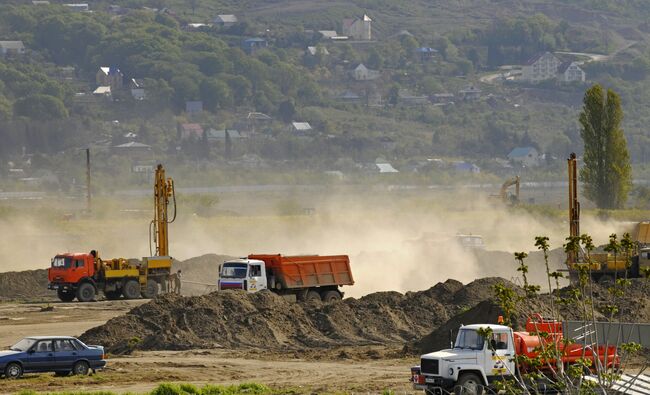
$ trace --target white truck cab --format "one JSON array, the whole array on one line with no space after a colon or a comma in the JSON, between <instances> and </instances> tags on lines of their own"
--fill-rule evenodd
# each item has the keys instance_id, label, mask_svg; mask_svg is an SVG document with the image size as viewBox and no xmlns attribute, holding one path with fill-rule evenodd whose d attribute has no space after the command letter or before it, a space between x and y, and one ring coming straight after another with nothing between
<instances>
[{"instance_id":1,"label":"white truck cab","mask_svg":"<svg viewBox=\"0 0 650 395\"><path fill-rule=\"evenodd\" d=\"M241 289L246 291L252 293L268 288L267 273L265 261L244 258L225 262L219 268L218 290L235 289Z\"/></svg>"},{"instance_id":2,"label":"white truck cab","mask_svg":"<svg viewBox=\"0 0 650 395\"><path fill-rule=\"evenodd\" d=\"M493 381L502 379L514 374L515 370L514 357L515 353L513 332L511 328L503 325L481 324L460 326L456 340L452 348L421 355L421 364L411 369L413 385L415 389L424 390L426 394L446 393L452 388L456 394L480 394L484 392L483 387L489 386ZM490 339L486 339L477 332L481 328L490 328L492 332Z\"/></svg>"}]
</instances>

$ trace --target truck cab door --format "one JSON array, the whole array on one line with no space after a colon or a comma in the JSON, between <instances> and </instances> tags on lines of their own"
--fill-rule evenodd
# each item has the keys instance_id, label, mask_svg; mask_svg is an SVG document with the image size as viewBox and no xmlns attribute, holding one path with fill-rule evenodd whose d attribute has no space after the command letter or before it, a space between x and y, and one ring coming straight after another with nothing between
<instances>
[{"instance_id":1,"label":"truck cab door","mask_svg":"<svg viewBox=\"0 0 650 395\"><path fill-rule=\"evenodd\" d=\"M493 332L491 340L492 356L491 366L487 366L491 369L486 369L486 374L494 376L508 376L514 374L515 370L513 337L512 332L500 331L498 332Z\"/></svg>"},{"instance_id":2,"label":"truck cab door","mask_svg":"<svg viewBox=\"0 0 650 395\"><path fill-rule=\"evenodd\" d=\"M247 291L253 293L267 288L267 283L265 265L257 263L249 264L248 288Z\"/></svg>"}]
</instances>

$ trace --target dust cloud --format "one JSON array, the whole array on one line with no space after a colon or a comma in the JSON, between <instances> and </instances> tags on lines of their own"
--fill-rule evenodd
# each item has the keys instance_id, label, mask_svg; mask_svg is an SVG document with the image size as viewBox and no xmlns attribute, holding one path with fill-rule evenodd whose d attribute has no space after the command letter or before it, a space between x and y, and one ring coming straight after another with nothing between
<instances>
[{"instance_id":1,"label":"dust cloud","mask_svg":"<svg viewBox=\"0 0 650 395\"><path fill-rule=\"evenodd\" d=\"M496 204L468 191L428 192L370 191L321 192L294 192L240 196L223 195L218 204L222 212L209 216L199 216L180 205L178 220L170 226L170 255L182 260L209 253L242 257L251 253L314 254L346 254L350 256L356 285L344 289L346 295L355 297L378 291L411 291L424 289L452 277L465 283L481 277L496 276L511 278L517 275L513 252L534 250L534 237L540 235L550 236L552 248L560 248L569 229L566 221ZM149 220L148 199L127 204L110 205L99 218L64 218L60 215L30 215L29 210L0 218L0 231L4 238L0 251L1 271L27 270L48 267L51 257L59 252L97 249L103 258L122 257L140 257L149 255L148 224ZM581 231L591 233L597 243L605 242L610 233L620 232L625 224L601 221L594 217L584 216ZM456 234L483 236L485 251L464 248L457 240ZM544 282L540 265L530 271L535 281ZM288 207L295 207L293 215L279 214ZM206 283L214 283L216 279L205 279ZM560 267L561 260L553 265Z\"/></svg>"}]
</instances>

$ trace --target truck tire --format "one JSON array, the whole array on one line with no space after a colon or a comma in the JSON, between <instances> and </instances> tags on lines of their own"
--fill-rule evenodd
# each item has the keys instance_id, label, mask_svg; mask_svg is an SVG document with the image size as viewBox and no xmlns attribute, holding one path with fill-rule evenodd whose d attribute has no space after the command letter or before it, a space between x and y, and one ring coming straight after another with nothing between
<instances>
[{"instance_id":1,"label":"truck tire","mask_svg":"<svg viewBox=\"0 0 650 395\"><path fill-rule=\"evenodd\" d=\"M125 283L122 291L125 298L126 299L136 299L140 297L141 289L140 285L138 281L131 279L133 280L129 280Z\"/></svg>"},{"instance_id":2,"label":"truck tire","mask_svg":"<svg viewBox=\"0 0 650 395\"><path fill-rule=\"evenodd\" d=\"M113 291L105 291L104 293L106 297L106 299L111 300L115 300L119 299L122 295L122 294L121 290L115 290Z\"/></svg>"},{"instance_id":3,"label":"truck tire","mask_svg":"<svg viewBox=\"0 0 650 395\"><path fill-rule=\"evenodd\" d=\"M464 373L458 378L457 384L454 388L454 394L459 395L479 395L483 394L483 386L482 381L479 376L473 373Z\"/></svg>"},{"instance_id":4,"label":"truck tire","mask_svg":"<svg viewBox=\"0 0 650 395\"><path fill-rule=\"evenodd\" d=\"M81 302L88 302L93 301L96 295L96 288L90 283L86 282L81 284L77 290L77 299Z\"/></svg>"},{"instance_id":5,"label":"truck tire","mask_svg":"<svg viewBox=\"0 0 650 395\"><path fill-rule=\"evenodd\" d=\"M308 291L305 297L305 301L308 303L317 302L321 302L321 297L319 293L315 291Z\"/></svg>"},{"instance_id":6,"label":"truck tire","mask_svg":"<svg viewBox=\"0 0 650 395\"><path fill-rule=\"evenodd\" d=\"M322 295L322 299L324 303L333 303L341 300L341 295L338 291L330 290L331 291L327 291Z\"/></svg>"},{"instance_id":7,"label":"truck tire","mask_svg":"<svg viewBox=\"0 0 650 395\"><path fill-rule=\"evenodd\" d=\"M145 288L141 293L142 297L148 299L152 299L156 297L158 293L158 283L152 279L148 279L147 284Z\"/></svg>"},{"instance_id":8,"label":"truck tire","mask_svg":"<svg viewBox=\"0 0 650 395\"><path fill-rule=\"evenodd\" d=\"M58 289L57 291L57 295L59 299L63 302L72 302L75 298L76 296L74 292L65 290L63 289Z\"/></svg>"}]
</instances>

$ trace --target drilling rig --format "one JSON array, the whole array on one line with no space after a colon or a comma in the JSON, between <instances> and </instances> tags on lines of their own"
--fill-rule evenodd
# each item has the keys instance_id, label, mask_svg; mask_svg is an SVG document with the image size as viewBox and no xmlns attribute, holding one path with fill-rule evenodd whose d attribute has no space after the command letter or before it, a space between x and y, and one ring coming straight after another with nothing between
<instances>
[{"instance_id":1,"label":"drilling rig","mask_svg":"<svg viewBox=\"0 0 650 395\"><path fill-rule=\"evenodd\" d=\"M92 301L101 291L109 301L122 297L126 299L145 298L154 298L161 290L166 292L173 259L169 255L169 243L168 224L176 219L176 203L173 180L165 177L164 167L159 164L155 171L154 194L154 217L149 226L150 256L136 262L124 258L102 259L97 251L93 250L89 253L59 253L51 260L51 266L48 270L48 289L56 290L60 301L70 302L76 299L82 302ZM170 219L167 207L173 203L173 214Z\"/></svg>"}]
</instances>

